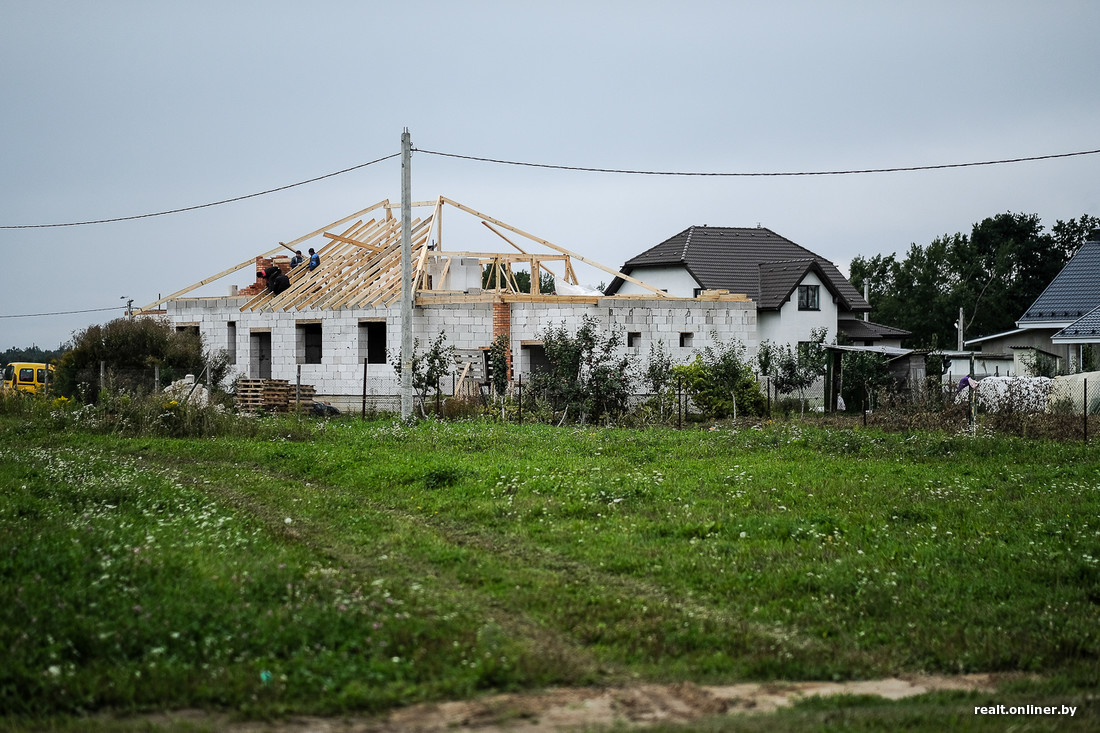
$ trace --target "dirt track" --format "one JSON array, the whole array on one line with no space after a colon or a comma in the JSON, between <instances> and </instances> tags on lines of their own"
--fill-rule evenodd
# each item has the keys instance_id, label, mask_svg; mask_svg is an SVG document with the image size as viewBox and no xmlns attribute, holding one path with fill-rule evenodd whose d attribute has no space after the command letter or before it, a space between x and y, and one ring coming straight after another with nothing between
<instances>
[{"instance_id":1,"label":"dirt track","mask_svg":"<svg viewBox=\"0 0 1100 733\"><path fill-rule=\"evenodd\" d=\"M549 733L593 726L618 724L641 727L660 722L684 723L707 716L722 714L766 713L789 705L798 698L819 695L878 695L887 699L899 699L938 690L992 691L998 679L991 675L980 674L955 677L925 676L854 682L750 683L727 686L699 686L689 683L670 685L645 684L623 688L553 689L541 693L496 695L471 701L423 704L397 710L382 718L339 718L295 717L272 723L232 723L195 710L155 716L149 722L185 721L210 724L232 733L439 733L448 732L481 733L503 733L520 730L529 733Z\"/></svg>"}]
</instances>

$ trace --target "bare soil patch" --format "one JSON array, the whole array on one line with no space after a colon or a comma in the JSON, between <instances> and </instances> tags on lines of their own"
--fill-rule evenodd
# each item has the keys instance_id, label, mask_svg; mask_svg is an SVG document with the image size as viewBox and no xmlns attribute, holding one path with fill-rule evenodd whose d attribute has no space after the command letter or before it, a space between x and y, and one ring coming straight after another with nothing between
<instances>
[{"instance_id":1,"label":"bare soil patch","mask_svg":"<svg viewBox=\"0 0 1100 733\"><path fill-rule=\"evenodd\" d=\"M154 716L148 721L158 725L185 722L211 725L231 733L488 733L550 733L616 724L641 729L661 722L684 723L714 715L728 714L769 713L810 696L871 695L893 700L944 690L993 691L1004 675L974 674L959 676L913 676L854 682L780 682L709 686L681 683L669 685L643 684L627 687L554 689L536 693L499 694L462 702L425 703L396 710L382 717L352 717L330 718L298 716L275 722L235 722L199 711L182 711Z\"/></svg>"}]
</instances>

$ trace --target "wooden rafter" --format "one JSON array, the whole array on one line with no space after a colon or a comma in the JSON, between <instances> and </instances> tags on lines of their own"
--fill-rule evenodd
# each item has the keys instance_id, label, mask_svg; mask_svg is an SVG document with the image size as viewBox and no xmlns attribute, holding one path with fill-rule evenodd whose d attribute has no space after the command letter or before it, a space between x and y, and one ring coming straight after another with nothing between
<instances>
[{"instance_id":1,"label":"wooden rafter","mask_svg":"<svg viewBox=\"0 0 1100 733\"><path fill-rule=\"evenodd\" d=\"M474 299L483 298L524 298L523 302L562 299L576 300L579 296L542 295L538 292L540 275L545 272L568 283L577 284L573 263L574 259L635 284L662 298L673 297L654 287L450 199L441 196L431 201L413 202L412 208L431 207L426 217L413 221L413 281L416 297L441 297ZM317 250L322 262L314 271L300 265L289 273L290 287L276 296L267 290L246 300L241 311L273 311L360 308L391 305L399 298L401 289L401 219L393 214L399 205L386 199L285 244L262 255L269 257L285 248L289 250L312 238L322 236L324 240ZM508 244L515 252L444 251L442 226L444 203L479 218L487 229ZM495 273L496 289L486 289L485 296L459 292L447 293L442 290L455 257L475 258L481 267ZM145 311L255 263L253 258L146 306ZM530 268L531 278L530 292L519 292L515 268L520 262ZM505 230L540 245L546 249L520 246ZM428 278L428 264L443 259L435 282ZM557 275L549 265L561 261L564 274ZM363 222L361 217L374 211L376 217ZM585 302L599 296L584 296Z\"/></svg>"},{"instance_id":2,"label":"wooden rafter","mask_svg":"<svg viewBox=\"0 0 1100 733\"><path fill-rule=\"evenodd\" d=\"M481 219L495 224L559 252L618 277L647 289L659 297L672 297L667 293L649 284L596 262L576 253L512 226L506 223L445 197L441 197L444 202Z\"/></svg>"}]
</instances>

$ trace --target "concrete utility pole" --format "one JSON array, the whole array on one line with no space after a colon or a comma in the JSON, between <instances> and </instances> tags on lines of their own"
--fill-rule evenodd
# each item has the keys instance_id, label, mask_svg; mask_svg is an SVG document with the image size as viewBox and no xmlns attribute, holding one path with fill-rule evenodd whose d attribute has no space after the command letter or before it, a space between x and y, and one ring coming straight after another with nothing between
<instances>
[{"instance_id":1,"label":"concrete utility pole","mask_svg":"<svg viewBox=\"0 0 1100 733\"><path fill-rule=\"evenodd\" d=\"M413 410L412 363L413 355L413 341L412 318L413 308L411 246L411 135L406 127L401 137L402 153L402 185L401 189L402 241L401 250L402 274L401 327L401 415L403 420L409 420Z\"/></svg>"},{"instance_id":2,"label":"concrete utility pole","mask_svg":"<svg viewBox=\"0 0 1100 733\"><path fill-rule=\"evenodd\" d=\"M957 341L958 339L957 350L961 352L964 350L964 308L960 306L957 326L958 328L958 334Z\"/></svg>"}]
</instances>

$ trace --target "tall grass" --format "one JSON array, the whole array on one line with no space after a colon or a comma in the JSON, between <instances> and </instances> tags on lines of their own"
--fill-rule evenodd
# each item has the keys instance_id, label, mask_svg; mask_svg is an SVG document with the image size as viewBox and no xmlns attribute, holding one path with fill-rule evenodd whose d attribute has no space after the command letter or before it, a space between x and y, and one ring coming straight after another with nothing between
<instances>
[{"instance_id":1,"label":"tall grass","mask_svg":"<svg viewBox=\"0 0 1100 733\"><path fill-rule=\"evenodd\" d=\"M503 424L264 420L259 434L204 438L132 437L54 415L0 414L0 563L0 644L12 653L0 672L0 712L23 715L190 706L222 707L249 712L375 710L416 700L470 695L479 690L633 680L846 679L921 672L1028 672L1059 680L1072 693L1100 683L1100 461L1083 445L936 433L894 434L787 423L693 431L595 429Z\"/></svg>"}]
</instances>

